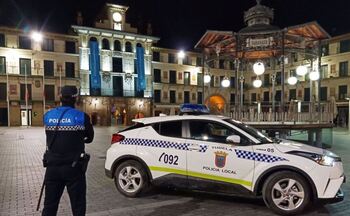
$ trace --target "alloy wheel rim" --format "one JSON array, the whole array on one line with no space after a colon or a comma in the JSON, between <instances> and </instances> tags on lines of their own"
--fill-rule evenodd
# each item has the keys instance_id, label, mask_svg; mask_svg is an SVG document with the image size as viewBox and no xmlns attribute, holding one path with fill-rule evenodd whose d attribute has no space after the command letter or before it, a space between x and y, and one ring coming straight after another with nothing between
<instances>
[{"instance_id":1,"label":"alloy wheel rim","mask_svg":"<svg viewBox=\"0 0 350 216\"><path fill-rule=\"evenodd\" d=\"M118 179L119 184L122 189L123 190L128 193L133 193L140 189L140 188L142 184L142 178L140 173L139 170L132 166L126 166L119 172Z\"/></svg>"},{"instance_id":2,"label":"alloy wheel rim","mask_svg":"<svg viewBox=\"0 0 350 216\"><path fill-rule=\"evenodd\" d=\"M280 180L273 186L272 191L272 199L275 205L279 208L283 210L291 211L297 209L303 202L305 198L305 192L303 187L300 182L294 179L290 178L285 178L287 179L282 179Z\"/></svg>"}]
</instances>

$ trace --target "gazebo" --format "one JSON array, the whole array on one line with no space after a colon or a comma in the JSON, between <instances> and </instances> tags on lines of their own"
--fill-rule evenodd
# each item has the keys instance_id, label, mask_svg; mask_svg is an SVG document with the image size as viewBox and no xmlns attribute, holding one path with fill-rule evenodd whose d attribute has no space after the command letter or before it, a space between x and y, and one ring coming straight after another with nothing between
<instances>
[{"instance_id":1,"label":"gazebo","mask_svg":"<svg viewBox=\"0 0 350 216\"><path fill-rule=\"evenodd\" d=\"M261 0L256 0L257 4L244 13L244 20L246 27L237 32L227 31L223 31L207 30L195 46L195 48L202 51L204 58L204 65L208 65L211 61L221 59L232 61L234 65L235 82L235 91L237 96L235 98L235 111L240 114L243 107L243 98L245 73L250 70L254 70L257 76L256 80L264 73L262 66L273 59L273 67L280 66L281 76L276 78L276 74L272 74L272 112L275 112L275 85L274 81L278 78L281 84L280 108L278 112L283 112L286 110L285 93L285 86L286 82L285 75L285 59L287 54L292 53L298 53L304 56L304 60L309 62L311 66L311 71L320 72L321 64L321 58L323 50L323 45L330 36L316 21L314 21L290 27L280 28L271 24L274 18L274 10L261 4ZM312 89L310 84L310 104L317 101L320 108L320 98L319 96L314 100L311 93ZM320 79L316 79L318 84L316 89L320 95ZM315 61L317 66L313 67Z\"/></svg>"}]
</instances>

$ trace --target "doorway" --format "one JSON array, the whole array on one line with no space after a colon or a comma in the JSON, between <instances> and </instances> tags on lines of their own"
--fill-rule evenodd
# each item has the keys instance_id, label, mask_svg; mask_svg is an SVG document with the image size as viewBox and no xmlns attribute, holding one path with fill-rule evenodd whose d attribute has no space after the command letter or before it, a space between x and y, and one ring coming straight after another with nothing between
<instances>
[{"instance_id":1,"label":"doorway","mask_svg":"<svg viewBox=\"0 0 350 216\"><path fill-rule=\"evenodd\" d=\"M8 112L7 108L0 108L0 126L8 126Z\"/></svg>"},{"instance_id":2,"label":"doorway","mask_svg":"<svg viewBox=\"0 0 350 216\"><path fill-rule=\"evenodd\" d=\"M21 110L21 125L24 126L31 126L32 124L32 110Z\"/></svg>"},{"instance_id":3,"label":"doorway","mask_svg":"<svg viewBox=\"0 0 350 216\"><path fill-rule=\"evenodd\" d=\"M119 97L123 97L123 77L121 76L113 76L113 96Z\"/></svg>"}]
</instances>

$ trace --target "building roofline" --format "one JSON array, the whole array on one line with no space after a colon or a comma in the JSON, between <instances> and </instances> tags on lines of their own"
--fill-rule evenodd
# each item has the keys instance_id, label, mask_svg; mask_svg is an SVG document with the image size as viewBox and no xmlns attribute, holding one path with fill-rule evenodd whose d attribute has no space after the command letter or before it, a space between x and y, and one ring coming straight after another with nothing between
<instances>
[{"instance_id":1,"label":"building roofline","mask_svg":"<svg viewBox=\"0 0 350 216\"><path fill-rule=\"evenodd\" d=\"M350 39L350 31L349 33L345 33L343 34L337 35L329 39L329 42L335 42L345 39Z\"/></svg>"},{"instance_id":2,"label":"building roofline","mask_svg":"<svg viewBox=\"0 0 350 216\"><path fill-rule=\"evenodd\" d=\"M196 49L200 49L200 47L198 47L201 42L206 36L208 33L216 33L229 34L233 34L233 32L231 31L227 31L211 30L206 30L206 31L203 35L198 41L194 47Z\"/></svg>"},{"instance_id":3,"label":"building roofline","mask_svg":"<svg viewBox=\"0 0 350 216\"><path fill-rule=\"evenodd\" d=\"M170 53L176 53L182 49L176 49L166 48L154 46L152 46L152 50L166 51ZM192 54L195 55L199 55L202 53L189 50L182 50L186 53Z\"/></svg>"},{"instance_id":4,"label":"building roofline","mask_svg":"<svg viewBox=\"0 0 350 216\"><path fill-rule=\"evenodd\" d=\"M65 34L52 32L42 31L40 32L45 36L43 37L47 36L63 38L79 39L80 38L76 35ZM25 33L23 29L21 29L5 26L0 26L0 30L3 30L17 33L22 34L20 33Z\"/></svg>"},{"instance_id":5,"label":"building roofline","mask_svg":"<svg viewBox=\"0 0 350 216\"><path fill-rule=\"evenodd\" d=\"M159 41L160 39L161 38L157 37L145 35L138 34L126 32L125 31L113 30L107 29L97 28L82 26L73 25L71 26L76 32L80 30L85 31L90 31L103 33L116 34L121 35L134 37L136 38L149 39L155 42Z\"/></svg>"},{"instance_id":6,"label":"building roofline","mask_svg":"<svg viewBox=\"0 0 350 216\"><path fill-rule=\"evenodd\" d=\"M298 28L309 25L315 24L324 35L325 33L326 38L324 39L330 39L331 37L331 35L316 21L309 21L311 22L307 22L302 24L291 26L285 28L286 31L293 29Z\"/></svg>"},{"instance_id":7,"label":"building roofline","mask_svg":"<svg viewBox=\"0 0 350 216\"><path fill-rule=\"evenodd\" d=\"M125 10L125 11L129 9L129 6L121 5L120 4L106 3L106 6L114 8L121 9Z\"/></svg>"}]
</instances>

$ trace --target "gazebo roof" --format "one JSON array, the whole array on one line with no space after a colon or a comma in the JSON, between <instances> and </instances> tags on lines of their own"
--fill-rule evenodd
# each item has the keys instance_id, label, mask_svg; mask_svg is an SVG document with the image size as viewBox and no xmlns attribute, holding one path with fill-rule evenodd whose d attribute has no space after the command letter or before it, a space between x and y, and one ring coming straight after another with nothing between
<instances>
[{"instance_id":1,"label":"gazebo roof","mask_svg":"<svg viewBox=\"0 0 350 216\"><path fill-rule=\"evenodd\" d=\"M237 57L241 58L241 57L254 59L261 58L268 58L277 55L281 52L281 48L277 46L272 46L274 47L264 49L247 51L242 52L240 49L238 52L238 56L236 56L237 39L243 36L247 37L252 36L256 37L265 35L268 36L281 34L284 32L285 35L284 40L285 48L291 50L305 49L306 48L315 46L317 41L331 38L330 35L315 21L307 23L299 25L288 27L280 30L276 28L271 29L267 29L264 31L260 30L256 32L252 31L246 32L241 32L237 33L228 31L222 31L208 30L197 43L195 46L196 49L203 49L207 53L215 53L217 48L220 47L220 55L223 56Z\"/></svg>"}]
</instances>

